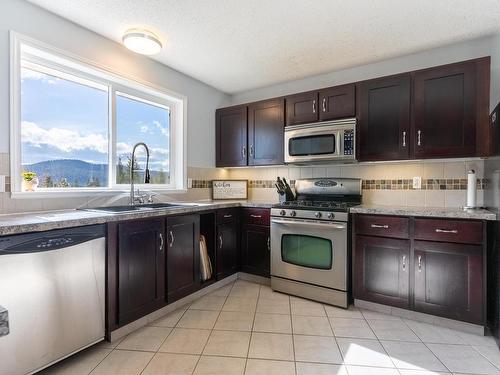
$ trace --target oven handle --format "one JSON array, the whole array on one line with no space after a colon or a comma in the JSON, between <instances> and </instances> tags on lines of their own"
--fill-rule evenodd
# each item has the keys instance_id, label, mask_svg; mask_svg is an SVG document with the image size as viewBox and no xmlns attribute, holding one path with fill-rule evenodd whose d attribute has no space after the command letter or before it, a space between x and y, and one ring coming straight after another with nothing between
<instances>
[{"instance_id":1,"label":"oven handle","mask_svg":"<svg viewBox=\"0 0 500 375\"><path fill-rule=\"evenodd\" d=\"M319 222L297 221L291 220L273 219L272 218L271 223L286 225L297 225L319 227L326 227L334 229L344 230L347 229L347 225L345 224L334 223L326 222L327 223Z\"/></svg>"}]
</instances>

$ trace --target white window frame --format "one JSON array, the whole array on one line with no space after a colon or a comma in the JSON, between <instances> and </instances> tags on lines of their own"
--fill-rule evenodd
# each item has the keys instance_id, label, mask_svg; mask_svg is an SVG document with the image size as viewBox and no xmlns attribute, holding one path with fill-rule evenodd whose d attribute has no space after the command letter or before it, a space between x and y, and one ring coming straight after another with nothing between
<instances>
[{"instance_id":1,"label":"white window frame","mask_svg":"<svg viewBox=\"0 0 500 375\"><path fill-rule=\"evenodd\" d=\"M109 68L66 52L15 32L11 30L10 35L11 56L10 67L10 147L11 197L16 198L38 198L46 196L78 196L96 194L114 194L128 191L130 185L116 184L116 115L115 96L118 92L133 99L170 109L169 136L170 184L134 184L137 188L155 192L174 193L187 191L187 97L129 75L114 72ZM53 70L57 72L57 76L92 87L100 88L107 87L109 108L108 135L108 163L108 187L96 188L40 188L33 192L22 192L21 187L21 61L27 61L26 65L37 65L47 72Z\"/></svg>"}]
</instances>

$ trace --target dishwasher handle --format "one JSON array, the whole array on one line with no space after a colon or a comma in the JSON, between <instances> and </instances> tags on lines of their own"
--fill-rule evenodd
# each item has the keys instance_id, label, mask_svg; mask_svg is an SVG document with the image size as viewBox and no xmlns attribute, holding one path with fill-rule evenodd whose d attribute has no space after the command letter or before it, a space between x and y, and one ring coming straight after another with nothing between
<instances>
[{"instance_id":1,"label":"dishwasher handle","mask_svg":"<svg viewBox=\"0 0 500 375\"><path fill-rule=\"evenodd\" d=\"M0 237L0 256L5 255L13 254L34 253L50 251L61 249L80 244L99 238L105 237L107 228L103 225L87 226L41 232Z\"/></svg>"}]
</instances>

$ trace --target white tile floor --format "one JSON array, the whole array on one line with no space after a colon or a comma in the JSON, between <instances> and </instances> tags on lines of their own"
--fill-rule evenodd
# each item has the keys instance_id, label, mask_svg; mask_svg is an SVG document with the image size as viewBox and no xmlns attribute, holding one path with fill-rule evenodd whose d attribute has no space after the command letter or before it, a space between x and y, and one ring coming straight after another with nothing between
<instances>
[{"instance_id":1,"label":"white tile floor","mask_svg":"<svg viewBox=\"0 0 500 375\"><path fill-rule=\"evenodd\" d=\"M274 292L268 287L239 280L232 284L221 288L133 333L117 343L100 343L44 371L48 374L165 375L175 374L216 375L248 374L255 375L422 375L451 374L500 374L500 353L492 337L477 336L449 329L355 308L345 310Z\"/></svg>"}]
</instances>

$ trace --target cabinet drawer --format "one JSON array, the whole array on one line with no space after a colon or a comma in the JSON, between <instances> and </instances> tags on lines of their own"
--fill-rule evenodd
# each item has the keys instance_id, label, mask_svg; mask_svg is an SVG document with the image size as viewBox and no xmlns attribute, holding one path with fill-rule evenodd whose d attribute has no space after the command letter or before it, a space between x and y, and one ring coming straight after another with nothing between
<instances>
[{"instance_id":1,"label":"cabinet drawer","mask_svg":"<svg viewBox=\"0 0 500 375\"><path fill-rule=\"evenodd\" d=\"M248 224L261 225L270 226L270 209L252 208L244 208L242 214L243 223Z\"/></svg>"},{"instance_id":2,"label":"cabinet drawer","mask_svg":"<svg viewBox=\"0 0 500 375\"><path fill-rule=\"evenodd\" d=\"M356 234L360 234L398 238L409 238L409 219L405 217L399 217L379 215L355 215L355 228Z\"/></svg>"},{"instance_id":3,"label":"cabinet drawer","mask_svg":"<svg viewBox=\"0 0 500 375\"><path fill-rule=\"evenodd\" d=\"M483 223L478 221L456 220L430 219L415 219L414 238L420 240L438 241L445 242L464 243L479 244L483 242Z\"/></svg>"},{"instance_id":4,"label":"cabinet drawer","mask_svg":"<svg viewBox=\"0 0 500 375\"><path fill-rule=\"evenodd\" d=\"M237 220L238 220L238 209L236 208L229 208L225 209L221 209L217 210L217 223L222 223L231 222Z\"/></svg>"}]
</instances>

